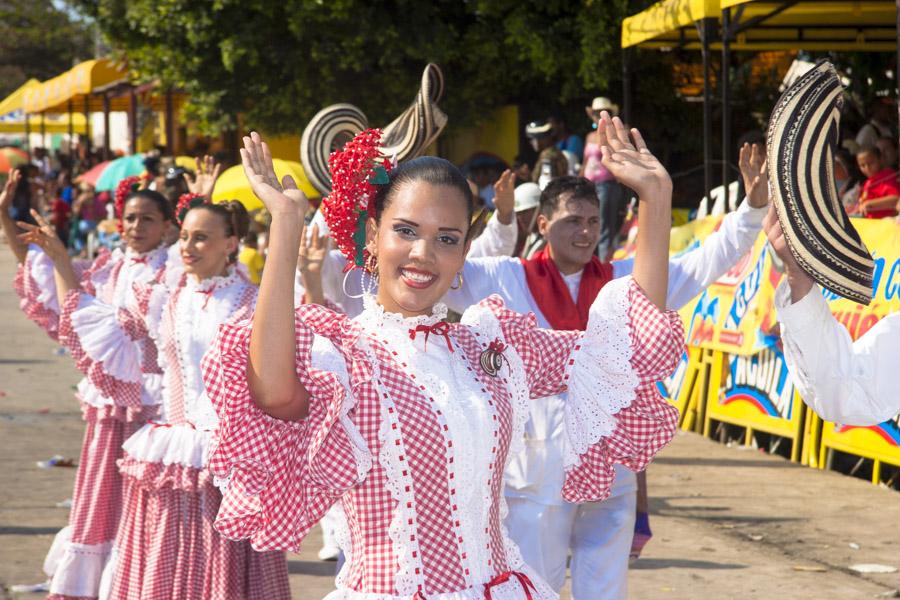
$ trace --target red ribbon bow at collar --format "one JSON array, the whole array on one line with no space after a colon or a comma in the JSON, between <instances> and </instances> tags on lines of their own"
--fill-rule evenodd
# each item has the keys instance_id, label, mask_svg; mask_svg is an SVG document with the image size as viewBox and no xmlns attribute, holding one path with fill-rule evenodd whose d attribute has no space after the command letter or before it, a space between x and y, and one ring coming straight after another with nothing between
<instances>
[{"instance_id":1,"label":"red ribbon bow at collar","mask_svg":"<svg viewBox=\"0 0 900 600\"><path fill-rule=\"evenodd\" d=\"M427 344L429 337L432 333L436 335L443 336L450 352L454 352L449 335L450 328L450 324L444 321L440 321L432 325L419 325L413 329L409 329L409 335L411 340L415 340L418 333L423 331L425 335L425 346L427 351Z\"/></svg>"},{"instance_id":2,"label":"red ribbon bow at collar","mask_svg":"<svg viewBox=\"0 0 900 600\"><path fill-rule=\"evenodd\" d=\"M213 285L210 289L206 290L198 289L195 291L206 296L202 305L202 309L206 309L209 301L215 291L217 286Z\"/></svg>"},{"instance_id":3,"label":"red ribbon bow at collar","mask_svg":"<svg viewBox=\"0 0 900 600\"><path fill-rule=\"evenodd\" d=\"M130 258L131 264L149 264L149 256L134 256Z\"/></svg>"},{"instance_id":4,"label":"red ribbon bow at collar","mask_svg":"<svg viewBox=\"0 0 900 600\"><path fill-rule=\"evenodd\" d=\"M514 577L518 580L524 591L527 600L533 600L531 590L537 591L532 581L524 573L515 571L508 571L498 575L492 579L489 583L485 585L485 600L491 600L491 588L497 586L504 584Z\"/></svg>"}]
</instances>

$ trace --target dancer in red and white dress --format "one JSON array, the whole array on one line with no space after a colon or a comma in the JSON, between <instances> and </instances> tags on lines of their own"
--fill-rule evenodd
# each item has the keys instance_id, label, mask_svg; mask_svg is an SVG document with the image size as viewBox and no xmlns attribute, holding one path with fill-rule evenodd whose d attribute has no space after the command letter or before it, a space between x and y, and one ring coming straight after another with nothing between
<instances>
[{"instance_id":1,"label":"dancer in red and white dress","mask_svg":"<svg viewBox=\"0 0 900 600\"><path fill-rule=\"evenodd\" d=\"M464 285L458 276L465 259L472 206L465 179L450 162L431 157L418 158L392 169L378 157L379 132L364 132L331 159L333 187L324 211L336 242L355 261L359 258L379 281L377 295L366 296L364 312L354 320L312 304L294 310L292 280L306 200L290 181L278 184L265 146L256 134L244 139L243 163L253 189L272 214L269 255L253 320L225 325L203 363L204 379L221 421L208 466L227 483L216 526L228 537L250 538L256 548L297 548L308 531L333 503L340 501L347 516L351 538L347 562L329 599L386 600L552 599L557 595L525 564L503 528L503 469L512 446L520 444L529 399L569 389L568 434L579 459L566 476L565 493L573 499L605 497L617 462L641 470L674 434L678 413L655 392L654 381L673 369L683 350L683 331L678 315L658 309L665 304L671 181L634 129L637 149L620 122L605 120L600 131L608 134L607 159L612 170L640 195L642 223L634 275L608 284L593 303L586 332L538 329L533 316L514 313L495 296L466 311L460 324L448 324L440 300L451 286ZM356 247L359 222L365 222L366 247Z\"/></svg>"},{"instance_id":2,"label":"dancer in red and white dress","mask_svg":"<svg viewBox=\"0 0 900 600\"><path fill-rule=\"evenodd\" d=\"M239 239L245 235L250 220L239 202L221 205L199 203L182 209L183 218L179 246L184 272L166 274L166 278L138 287L136 307L122 311L87 295L75 293L66 300L77 304L73 320L83 313L114 315L133 340L155 340L163 373L163 415L143 427L124 443L124 458L118 462L125 482L122 519L104 582L103 597L137 599L289 599L286 558L282 552L254 552L248 543L228 541L213 530L213 522L221 497L205 465L209 437L217 426L216 414L207 397L200 374L200 360L224 321L252 310L258 289L234 266Z\"/></svg>"},{"instance_id":3,"label":"dancer in red and white dress","mask_svg":"<svg viewBox=\"0 0 900 600\"><path fill-rule=\"evenodd\" d=\"M53 228L37 215L39 227L23 225L29 231L21 239L41 245L45 251L32 247L17 275L17 287L26 313L71 351L77 367L87 375L77 387L86 428L74 488L68 526L58 534L43 567L51 577L49 598L97 598L102 571L109 557L119 521L122 502L122 480L115 462L122 456L122 443L156 413L161 396L161 376L153 343L134 343L112 315L81 313L73 318L74 302L57 302L70 289L81 289L117 309L134 303L133 285L159 278L166 269L168 248L163 239L173 220L171 205L161 194L144 190L123 198L123 231L126 248L103 253L87 267L72 264Z\"/></svg>"}]
</instances>

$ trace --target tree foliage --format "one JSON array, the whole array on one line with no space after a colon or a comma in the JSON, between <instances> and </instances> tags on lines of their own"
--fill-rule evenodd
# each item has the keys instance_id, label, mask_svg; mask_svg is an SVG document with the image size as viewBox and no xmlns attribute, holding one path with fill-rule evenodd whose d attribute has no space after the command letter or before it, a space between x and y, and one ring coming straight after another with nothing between
<instances>
[{"instance_id":1,"label":"tree foliage","mask_svg":"<svg viewBox=\"0 0 900 600\"><path fill-rule=\"evenodd\" d=\"M351 102L363 109L372 124L385 124L409 104L426 61L437 62L444 70L447 92L441 104L456 124L477 121L495 107L508 102L547 107L566 105L602 91L619 75L619 24L625 15L651 2L616 0L572 2L564 0L436 0L428 3L415 0L125 0L77 0L79 7L95 19L111 47L122 53L138 76L181 88L190 95L193 114L208 131L234 127L238 113L244 116L244 124L274 132L298 132L318 109L333 102Z\"/></svg>"},{"instance_id":2,"label":"tree foliage","mask_svg":"<svg viewBox=\"0 0 900 600\"><path fill-rule=\"evenodd\" d=\"M74 18L64 7L55 4L50 0L4 0L0 5L0 99L12 92L30 78L47 79L57 75L72 67L74 63L90 58L93 47L90 27L82 21Z\"/></svg>"}]
</instances>

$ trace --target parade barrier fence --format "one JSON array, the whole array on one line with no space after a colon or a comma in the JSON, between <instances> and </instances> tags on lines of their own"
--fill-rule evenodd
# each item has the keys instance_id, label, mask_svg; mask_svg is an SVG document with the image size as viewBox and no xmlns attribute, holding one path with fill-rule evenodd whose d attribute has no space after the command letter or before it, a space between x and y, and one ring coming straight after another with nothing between
<instances>
[{"instance_id":1,"label":"parade barrier fence","mask_svg":"<svg viewBox=\"0 0 900 600\"><path fill-rule=\"evenodd\" d=\"M872 460L872 482L881 482L883 464L900 467L900 415L876 426L857 427L823 421L804 405L791 380L781 347L773 295L783 276L774 263L764 235L760 234L751 252L708 289L680 310L686 329L687 350L674 374L659 386L681 413L681 428L711 436L716 422L745 428L744 443L751 444L755 432L765 432L791 441L791 460L816 468L830 468L833 450ZM900 310L900 223L893 219L852 219L875 260L874 297L867 307L822 291L834 315L846 327L855 341L886 315ZM671 247L673 256L694 249L721 225L722 217L708 217L673 229Z\"/></svg>"}]
</instances>

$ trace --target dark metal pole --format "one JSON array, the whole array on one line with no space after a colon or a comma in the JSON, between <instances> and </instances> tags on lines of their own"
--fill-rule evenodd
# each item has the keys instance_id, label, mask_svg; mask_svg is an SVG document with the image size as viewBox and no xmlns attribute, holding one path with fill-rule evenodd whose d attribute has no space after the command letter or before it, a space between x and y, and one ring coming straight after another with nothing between
<instances>
[{"instance_id":1,"label":"dark metal pole","mask_svg":"<svg viewBox=\"0 0 900 600\"><path fill-rule=\"evenodd\" d=\"M104 131L104 147L103 151L104 155L104 160L109 160L111 155L110 146L110 100L108 94L104 93L103 95Z\"/></svg>"},{"instance_id":2,"label":"dark metal pole","mask_svg":"<svg viewBox=\"0 0 900 600\"><path fill-rule=\"evenodd\" d=\"M40 121L40 125L41 147L47 148L46 139L45 116L46 115L42 111Z\"/></svg>"},{"instance_id":3,"label":"dark metal pole","mask_svg":"<svg viewBox=\"0 0 900 600\"><path fill-rule=\"evenodd\" d=\"M167 154L174 156L175 154L174 123L173 97L171 89L166 91L165 100L165 123Z\"/></svg>"},{"instance_id":4,"label":"dark metal pole","mask_svg":"<svg viewBox=\"0 0 900 600\"><path fill-rule=\"evenodd\" d=\"M30 132L31 134L30 125L30 114L27 112L25 112L25 124L24 122L25 130L25 150L30 153Z\"/></svg>"},{"instance_id":5,"label":"dark metal pole","mask_svg":"<svg viewBox=\"0 0 900 600\"><path fill-rule=\"evenodd\" d=\"M90 100L89 95L85 95L84 100L84 113L86 122L85 135L85 148L87 156L86 157L89 161L91 149L92 144L91 137L90 106Z\"/></svg>"},{"instance_id":6,"label":"dark metal pole","mask_svg":"<svg viewBox=\"0 0 900 600\"><path fill-rule=\"evenodd\" d=\"M69 154L72 155L74 146L74 135L73 112L73 103L71 99L68 102L68 124L69 146Z\"/></svg>"},{"instance_id":7,"label":"dark metal pole","mask_svg":"<svg viewBox=\"0 0 900 600\"><path fill-rule=\"evenodd\" d=\"M137 154L137 115L138 111L137 106L137 95L134 87L131 87L130 92L130 104L129 119L131 143L130 144L130 150L131 154Z\"/></svg>"},{"instance_id":8,"label":"dark metal pole","mask_svg":"<svg viewBox=\"0 0 900 600\"><path fill-rule=\"evenodd\" d=\"M623 87L622 106L623 104L622 117L625 122L631 124L632 120L632 72L633 48L623 48L622 61L623 70L622 75Z\"/></svg>"},{"instance_id":9,"label":"dark metal pole","mask_svg":"<svg viewBox=\"0 0 900 600\"><path fill-rule=\"evenodd\" d=\"M722 183L724 187L726 202L726 212L729 207L728 185L731 177L729 160L730 156L731 143L732 113L730 103L730 69L731 12L731 8L723 8L722 13L722 62L720 72L720 82L722 94Z\"/></svg>"},{"instance_id":10,"label":"dark metal pole","mask_svg":"<svg viewBox=\"0 0 900 600\"><path fill-rule=\"evenodd\" d=\"M712 126L710 80L710 40L713 23L713 19L704 18L701 23L702 51L704 86L703 91L703 138L704 160L704 192L711 204L712 200L709 196L712 186L712 155L711 132Z\"/></svg>"}]
</instances>

